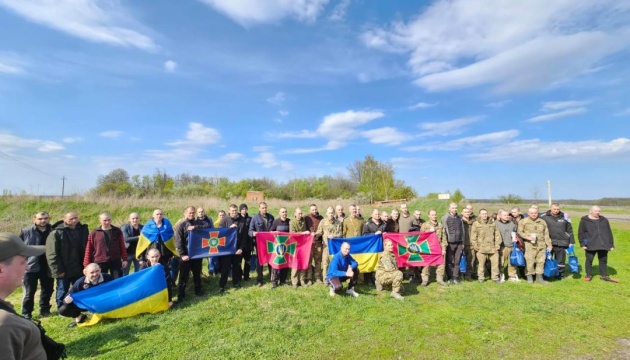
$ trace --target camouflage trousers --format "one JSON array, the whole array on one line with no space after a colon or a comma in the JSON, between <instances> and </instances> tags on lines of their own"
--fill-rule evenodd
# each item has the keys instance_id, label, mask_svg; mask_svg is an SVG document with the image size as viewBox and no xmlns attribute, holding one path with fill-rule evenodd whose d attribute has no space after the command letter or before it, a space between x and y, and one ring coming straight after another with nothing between
<instances>
[{"instance_id":1,"label":"camouflage trousers","mask_svg":"<svg viewBox=\"0 0 630 360\"><path fill-rule=\"evenodd\" d=\"M392 285L392 292L401 293L401 295L404 291L404 288L402 287L403 275L402 271L398 270L394 271L388 271L390 272L382 271L376 271L376 283L383 286L387 286Z\"/></svg>"},{"instance_id":2,"label":"camouflage trousers","mask_svg":"<svg viewBox=\"0 0 630 360\"><path fill-rule=\"evenodd\" d=\"M502 246L502 248L500 251L501 254L499 267L502 274L504 274L507 267L507 273L509 277L517 277L517 267L510 264L510 256L512 251L512 247Z\"/></svg>"},{"instance_id":3,"label":"camouflage trousers","mask_svg":"<svg viewBox=\"0 0 630 360\"><path fill-rule=\"evenodd\" d=\"M321 270L323 279L326 279L327 275L328 268L329 262L329 254L328 250L327 241L322 241L322 245L321 266Z\"/></svg>"},{"instance_id":4,"label":"camouflage trousers","mask_svg":"<svg viewBox=\"0 0 630 360\"><path fill-rule=\"evenodd\" d=\"M487 260L490 260L491 266L491 280L499 280L499 253L497 252L491 254L487 254L479 252L477 252L478 268L477 272L479 281L485 279L485 265Z\"/></svg>"},{"instance_id":5,"label":"camouflage trousers","mask_svg":"<svg viewBox=\"0 0 630 360\"><path fill-rule=\"evenodd\" d=\"M526 263L526 275L531 275L538 274L542 275L544 272L545 252L546 248L542 247L538 248L536 244L532 244L528 242L525 242L525 253L524 255Z\"/></svg>"},{"instance_id":6,"label":"camouflage trousers","mask_svg":"<svg viewBox=\"0 0 630 360\"><path fill-rule=\"evenodd\" d=\"M300 284L305 287L308 282L307 277L308 270L299 270L291 268L291 282L293 286L298 286L296 285Z\"/></svg>"},{"instance_id":7,"label":"camouflage trousers","mask_svg":"<svg viewBox=\"0 0 630 360\"><path fill-rule=\"evenodd\" d=\"M466 275L470 276L470 275L474 273L474 267L476 264L476 255L474 249L469 245L464 247L464 252L466 257L467 265L467 270Z\"/></svg>"},{"instance_id":8,"label":"camouflage trousers","mask_svg":"<svg viewBox=\"0 0 630 360\"><path fill-rule=\"evenodd\" d=\"M322 260L323 242L315 241L312 243L311 254L311 258L308 264L314 264L313 269L311 275L311 269L307 270L307 278L309 278L313 281L323 281L326 277L325 270L322 274Z\"/></svg>"},{"instance_id":9,"label":"camouflage trousers","mask_svg":"<svg viewBox=\"0 0 630 360\"><path fill-rule=\"evenodd\" d=\"M443 264L434 267L438 268L436 270L436 281L441 282L445 281L444 280L445 270L445 265ZM430 268L435 266L424 266L421 273L422 281L423 283L427 283L429 282L430 272Z\"/></svg>"}]
</instances>

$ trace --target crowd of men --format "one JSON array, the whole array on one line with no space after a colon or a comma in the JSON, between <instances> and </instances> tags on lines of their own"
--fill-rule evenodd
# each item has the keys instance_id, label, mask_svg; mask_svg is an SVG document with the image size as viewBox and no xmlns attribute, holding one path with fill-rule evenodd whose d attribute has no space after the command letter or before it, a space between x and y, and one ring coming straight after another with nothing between
<instances>
[{"instance_id":1,"label":"crowd of men","mask_svg":"<svg viewBox=\"0 0 630 360\"><path fill-rule=\"evenodd\" d=\"M202 208L188 207L173 226L160 209L155 209L151 218L143 226L137 213L130 214L128 223L119 228L112 225L110 213L100 213L98 227L90 231L87 225L80 223L77 212L69 212L58 222L51 224L49 214L43 211L33 215L33 225L23 228L19 236L26 246L45 246L45 253L26 257L27 269L22 279L23 291L22 316L27 319L33 318L35 293L39 284L39 317L50 316L53 289L58 311L75 319L74 325L85 320L80 310L71 307L71 288L78 283L88 287L129 274L132 264L135 271L159 263L165 267L169 293L169 303L173 304L171 288L177 289L177 302L184 301L191 272L195 296L202 296L202 259L191 259L188 255L188 232L198 228L237 228L236 254L219 257L212 269L220 275L218 293L224 294L230 276L232 288L240 288L242 282L250 281L250 264L256 250L256 237L259 232L288 232L313 234L310 265L307 271L268 269L272 289L281 286L310 286L317 283L328 286L332 297L340 291L344 281L349 280L347 294L359 296L355 288L360 279L357 262L352 258L351 241L344 243L339 254L329 254L328 240L332 238L351 238L369 234L421 232L436 232L445 262L435 267L435 281L442 287L469 281L520 282L523 277L530 283L548 284L542 273L547 250L559 263L558 281L566 277L566 254L575 244L571 221L556 202L540 217L538 206L532 205L524 217L517 206L508 211L503 209L492 215L482 208L475 216L472 205L468 205L459 212L457 203L451 203L446 214L439 218L436 210L429 210L427 220L422 219L419 209L411 213L405 203L390 212L373 209L368 219L362 216L359 206L351 205L346 213L341 205L327 208L324 216L320 215L317 205L311 204L306 215L298 207L290 219L287 208L282 207L277 218L267 212L267 203L261 202L255 215L250 217L247 204L230 205L227 212L221 211L215 223ZM607 254L614 249L613 235L607 219L600 215L600 208L594 205L580 221L578 232L579 246L585 250L585 281L592 280L592 261L598 256L600 279L617 283L607 274ZM376 287L378 291L391 287L391 297L402 299L404 278L425 287L429 285L433 267L413 268L398 268L392 242L386 240L375 273L360 273L364 285ZM158 237L138 257L136 249L144 227ZM510 264L510 256L515 246L524 251L526 266L523 270ZM264 285L263 266L257 266L255 282L259 287ZM166 234L174 234L174 250L168 246ZM460 273L461 256L467 261L466 272ZM0 258L0 277L2 269L12 258Z\"/></svg>"}]
</instances>

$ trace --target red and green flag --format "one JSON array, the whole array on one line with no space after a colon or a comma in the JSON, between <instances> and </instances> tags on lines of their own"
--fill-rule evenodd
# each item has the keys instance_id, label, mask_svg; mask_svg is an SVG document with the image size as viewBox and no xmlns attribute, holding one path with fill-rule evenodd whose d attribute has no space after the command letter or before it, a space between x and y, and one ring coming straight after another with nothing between
<instances>
[{"instance_id":1,"label":"red and green flag","mask_svg":"<svg viewBox=\"0 0 630 360\"><path fill-rule=\"evenodd\" d=\"M393 243L393 251L397 258L399 267L410 266L418 267L419 266L432 266L444 264L444 260L440 243L435 232L412 232L410 233L387 233L383 234L383 240L390 239Z\"/></svg>"},{"instance_id":2,"label":"red and green flag","mask_svg":"<svg viewBox=\"0 0 630 360\"><path fill-rule=\"evenodd\" d=\"M309 234L277 232L258 232L256 235L256 240L258 259L260 264L268 264L275 269L291 268L299 270L306 270L310 267L309 260L313 236Z\"/></svg>"}]
</instances>

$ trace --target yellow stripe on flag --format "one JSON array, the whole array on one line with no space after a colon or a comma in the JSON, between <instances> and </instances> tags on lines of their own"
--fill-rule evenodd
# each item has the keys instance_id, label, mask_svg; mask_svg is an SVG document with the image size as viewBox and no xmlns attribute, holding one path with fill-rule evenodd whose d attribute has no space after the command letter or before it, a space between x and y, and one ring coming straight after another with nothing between
<instances>
[{"instance_id":1,"label":"yellow stripe on flag","mask_svg":"<svg viewBox=\"0 0 630 360\"><path fill-rule=\"evenodd\" d=\"M83 323L79 324L79 326L92 326L104 319L110 318L112 319L129 317L144 313L156 313L168 310L168 293L166 287L165 289L152 295L128 305L102 314L93 314L89 320Z\"/></svg>"}]
</instances>

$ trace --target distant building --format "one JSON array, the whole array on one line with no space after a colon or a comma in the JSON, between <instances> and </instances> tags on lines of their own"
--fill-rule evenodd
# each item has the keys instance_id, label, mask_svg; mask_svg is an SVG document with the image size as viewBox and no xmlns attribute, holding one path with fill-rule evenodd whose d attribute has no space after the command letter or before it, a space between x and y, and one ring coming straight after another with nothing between
<instances>
[{"instance_id":1,"label":"distant building","mask_svg":"<svg viewBox=\"0 0 630 360\"><path fill-rule=\"evenodd\" d=\"M258 203L264 201L264 192L260 191L248 191L246 197L246 202L251 203Z\"/></svg>"}]
</instances>

